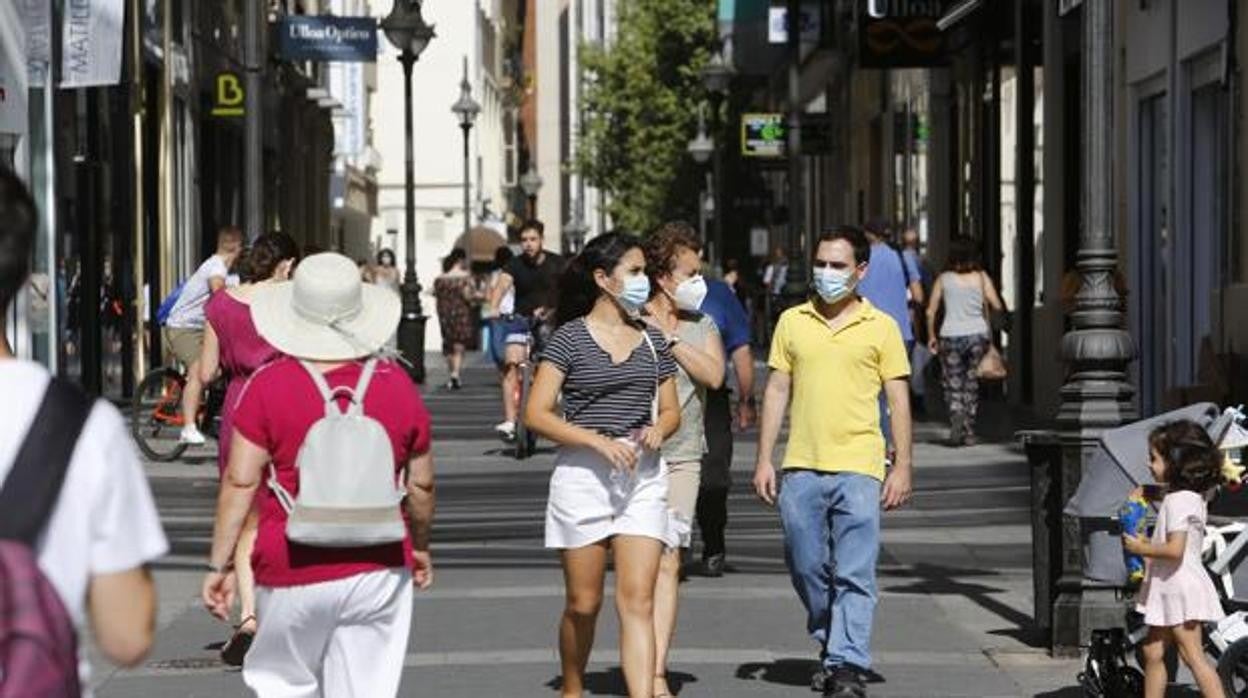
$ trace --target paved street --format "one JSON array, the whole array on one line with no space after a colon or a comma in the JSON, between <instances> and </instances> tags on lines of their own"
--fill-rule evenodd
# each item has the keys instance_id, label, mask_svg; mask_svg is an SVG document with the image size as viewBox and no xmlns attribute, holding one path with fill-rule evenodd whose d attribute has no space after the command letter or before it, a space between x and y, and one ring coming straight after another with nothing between
<instances>
[{"instance_id":1,"label":"paved street","mask_svg":"<svg viewBox=\"0 0 1248 698\"><path fill-rule=\"evenodd\" d=\"M1073 696L1077 663L1053 660L1028 644L1031 612L1027 464L1010 444L994 444L953 452L930 442L940 435L936 425L922 425L917 452L918 493L913 507L886 517L881 572L882 602L876 628L877 668L882 680L871 687L873 696ZM439 495L435 532L436 587L418 597L402 692L403 696L557 696L558 666L553 642L563 589L555 556L541 548L545 493L553 456L547 451L527 462L517 462L501 454L489 431L498 410L490 372L477 368L466 374L466 389L453 394L431 389L427 401L434 416ZM815 650L804 634L802 612L785 573L778 522L773 512L757 503L747 489L755 445L749 441L738 444L729 546L730 574L721 579L691 578L686 585L671 678L682 696L805 696ZM213 453L206 451L181 464L148 466L173 552L156 570L162 604L157 648L144 666L129 672L97 667L97 695L103 698L244 695L240 676L218 664L215 651L229 630L201 611L196 598L210 535L216 483ZM617 663L616 623L608 605L602 616L589 681L591 695L625 695Z\"/></svg>"}]
</instances>

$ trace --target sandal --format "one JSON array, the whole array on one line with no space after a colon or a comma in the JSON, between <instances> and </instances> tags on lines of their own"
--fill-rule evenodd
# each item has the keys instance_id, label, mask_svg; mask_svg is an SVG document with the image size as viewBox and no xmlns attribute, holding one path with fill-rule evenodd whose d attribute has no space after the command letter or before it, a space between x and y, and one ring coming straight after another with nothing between
<instances>
[{"instance_id":1,"label":"sandal","mask_svg":"<svg viewBox=\"0 0 1248 698\"><path fill-rule=\"evenodd\" d=\"M222 648L220 654L222 662L228 666L239 667L243 665L245 657L254 639L256 630L245 630L244 628L249 622L255 624L257 618L253 615L242 619L239 624L235 626L235 632Z\"/></svg>"},{"instance_id":2,"label":"sandal","mask_svg":"<svg viewBox=\"0 0 1248 698\"><path fill-rule=\"evenodd\" d=\"M670 690L659 693L654 693L654 698L676 698L675 694L671 693ZM662 675L656 675L655 678L661 680L666 684L666 674Z\"/></svg>"}]
</instances>

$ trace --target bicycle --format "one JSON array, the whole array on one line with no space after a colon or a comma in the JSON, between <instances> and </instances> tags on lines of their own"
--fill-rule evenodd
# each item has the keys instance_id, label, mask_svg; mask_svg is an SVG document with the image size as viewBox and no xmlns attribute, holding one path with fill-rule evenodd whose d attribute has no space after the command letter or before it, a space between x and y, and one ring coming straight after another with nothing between
<instances>
[{"instance_id":1,"label":"bicycle","mask_svg":"<svg viewBox=\"0 0 1248 698\"><path fill-rule=\"evenodd\" d=\"M523 417L524 410L531 388L534 373L546 340L551 330L545 321L534 318L529 320L530 329L526 343L526 357L517 367L520 371L520 379L517 388L517 402L519 417L516 421L514 444L514 457L518 460L525 460L536 452L536 435L526 427Z\"/></svg>"},{"instance_id":2,"label":"bicycle","mask_svg":"<svg viewBox=\"0 0 1248 698\"><path fill-rule=\"evenodd\" d=\"M140 449L149 459L161 462L170 462L182 456L189 446L180 440L181 430L185 424L181 405L186 379L184 371L175 366L157 367L146 374L135 390L132 400L131 419L131 432ZM219 435L220 412L224 401L224 387L220 379L207 386L196 421L201 433L216 439Z\"/></svg>"}]
</instances>

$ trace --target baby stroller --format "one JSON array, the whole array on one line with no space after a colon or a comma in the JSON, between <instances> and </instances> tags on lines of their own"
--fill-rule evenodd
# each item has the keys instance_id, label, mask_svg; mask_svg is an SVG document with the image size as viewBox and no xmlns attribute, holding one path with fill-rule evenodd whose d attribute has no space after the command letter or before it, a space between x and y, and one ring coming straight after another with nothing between
<instances>
[{"instance_id":1,"label":"baby stroller","mask_svg":"<svg viewBox=\"0 0 1248 698\"><path fill-rule=\"evenodd\" d=\"M1248 554L1248 524L1233 517L1248 516L1248 498L1238 495L1242 482L1238 480L1219 488L1211 508L1203 549L1205 566L1220 595L1227 616L1222 622L1205 627L1205 649L1218 663L1218 672L1229 696L1248 696L1248 565L1239 565ZM1147 434L1156 426L1186 418L1204 425L1210 435L1235 465L1242 466L1244 450L1248 445L1248 433L1243 426L1245 418L1242 408L1229 408L1221 412L1212 404L1199 404L1103 433L1099 456L1108 460L1107 467L1092 468L1065 510L1084 519L1108 519L1115 524L1118 509L1133 489L1154 483L1148 467ZM1139 614L1128 612L1125 627L1093 631L1084 672L1078 676L1085 695L1094 698L1134 698L1142 694L1144 675L1129 662L1149 633ZM1112 525L1088 527L1095 530L1085 535L1086 575L1093 580L1125 588L1129 580L1120 540L1121 526ZM1224 509L1232 516L1218 515ZM1237 587L1245 596L1236 597Z\"/></svg>"}]
</instances>

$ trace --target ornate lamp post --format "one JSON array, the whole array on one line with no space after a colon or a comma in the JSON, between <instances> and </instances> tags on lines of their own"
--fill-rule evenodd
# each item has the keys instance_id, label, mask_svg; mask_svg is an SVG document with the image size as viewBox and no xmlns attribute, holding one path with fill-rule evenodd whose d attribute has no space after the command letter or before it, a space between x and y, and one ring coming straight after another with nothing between
<instances>
[{"instance_id":1,"label":"ornate lamp post","mask_svg":"<svg viewBox=\"0 0 1248 698\"><path fill-rule=\"evenodd\" d=\"M421 289L416 273L416 247L415 222L412 92L412 72L414 64L436 34L433 27L423 20L421 0L396 0L390 14L379 23L389 42L400 52L398 59L403 66L405 81L405 145L406 149L405 170L406 219L405 231L406 265L401 291L402 313L397 335L398 347L411 363L410 370L413 380L423 384L425 377L424 350L425 323L427 319L423 314L420 298Z\"/></svg>"},{"instance_id":2,"label":"ornate lamp post","mask_svg":"<svg viewBox=\"0 0 1248 698\"><path fill-rule=\"evenodd\" d=\"M705 103L699 106L697 135L688 143L687 150L698 165L703 166L708 162L716 151L715 142L706 132ZM707 242L706 220L708 207L703 203L699 208L699 231L704 243ZM707 181L703 198L714 198L714 188L711 174L707 173ZM718 240L712 243L708 258L719 253L717 246ZM718 226L719 212L715 210L715 217Z\"/></svg>"},{"instance_id":3,"label":"ornate lamp post","mask_svg":"<svg viewBox=\"0 0 1248 698\"><path fill-rule=\"evenodd\" d=\"M572 217L563 225L563 232L568 243L570 254L578 254L583 247L584 239L589 230L583 216L583 199L578 198L573 207Z\"/></svg>"},{"instance_id":4,"label":"ornate lamp post","mask_svg":"<svg viewBox=\"0 0 1248 698\"><path fill-rule=\"evenodd\" d=\"M730 63L726 60L722 47L713 53L710 59L702 68L701 77L704 85L712 101L712 118L719 120L721 104L726 100L735 71ZM711 183L708 194L714 207L713 236L709 260L715 268L718 268L722 255L724 209L720 197L722 193L722 154L719 148L712 148L714 158L712 168Z\"/></svg>"},{"instance_id":5,"label":"ornate lamp post","mask_svg":"<svg viewBox=\"0 0 1248 698\"><path fill-rule=\"evenodd\" d=\"M532 163L530 163L530 169L521 176L519 183L528 200L529 210L528 214L530 218L536 218L536 202L537 196L543 184L543 180L536 170Z\"/></svg>"},{"instance_id":6,"label":"ornate lamp post","mask_svg":"<svg viewBox=\"0 0 1248 698\"><path fill-rule=\"evenodd\" d=\"M468 232L471 226L470 217L470 189L469 140L470 132L477 117L481 110L480 105L471 97L471 86L468 80L468 60L466 55L463 60L463 77L460 84L460 95L458 100L452 105L451 110L458 118L460 127L463 133L464 201L464 233Z\"/></svg>"}]
</instances>

